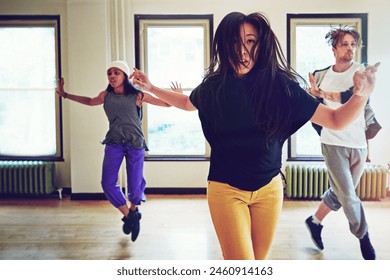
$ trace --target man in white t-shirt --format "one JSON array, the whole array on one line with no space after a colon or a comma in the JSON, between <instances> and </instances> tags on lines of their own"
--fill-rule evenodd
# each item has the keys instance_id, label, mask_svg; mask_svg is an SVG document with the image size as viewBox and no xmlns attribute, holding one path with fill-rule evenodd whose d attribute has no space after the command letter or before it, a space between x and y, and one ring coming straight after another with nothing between
<instances>
[{"instance_id":1,"label":"man in white t-shirt","mask_svg":"<svg viewBox=\"0 0 390 280\"><path fill-rule=\"evenodd\" d=\"M337 131L319 127L315 127L320 134L322 151L328 171L330 188L323 194L321 203L314 215L308 217L305 222L310 232L313 242L320 250L324 250L321 234L323 226L320 222L332 211L337 211L342 207L350 225L350 231L359 239L361 251L364 259L371 260L377 258L369 237L367 224L362 204L356 193L356 188L363 173L367 156L366 124L363 111L360 116L344 130ZM353 93L353 76L356 71L363 69L364 65L354 62L353 60L356 49L360 46L361 42L359 33L349 27L341 26L333 29L325 36L331 46L335 59L335 64L327 68L314 72L310 77L311 87L308 92L318 97L322 97L323 103L332 108L339 108Z\"/></svg>"}]
</instances>

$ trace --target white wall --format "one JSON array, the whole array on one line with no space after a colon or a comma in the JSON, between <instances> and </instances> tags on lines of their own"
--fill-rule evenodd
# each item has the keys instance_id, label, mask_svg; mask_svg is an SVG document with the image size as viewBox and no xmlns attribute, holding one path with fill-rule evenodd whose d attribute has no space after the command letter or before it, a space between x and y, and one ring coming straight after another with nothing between
<instances>
[{"instance_id":1,"label":"white wall","mask_svg":"<svg viewBox=\"0 0 390 280\"><path fill-rule=\"evenodd\" d=\"M390 75L390 38L388 28L390 21L388 14L390 4L389 0L343 0L312 1L304 0L240 0L212 0L90 0L0 0L0 14L61 14L62 63L66 89L72 93L93 96L106 87L105 67L110 60L118 58L127 59L130 65L134 65L134 14L214 14L214 29L224 15L232 11L250 12L259 11L266 14L285 51L286 41L286 13L368 13L368 62L382 61L382 65L378 74L376 90L372 98L372 103L383 128L375 139L370 142L371 163L385 165L390 162L390 147L386 140L390 138L390 121L389 114L390 96L386 80ZM88 107L65 100L63 108L64 126L65 162L57 164L58 180L63 187L72 186L72 193L101 193L100 178L104 146L98 142L104 138L108 125L102 107ZM205 187L209 162L145 162L145 176L149 187ZM284 161L288 152L285 148ZM125 179L122 173L121 180Z\"/></svg>"}]
</instances>

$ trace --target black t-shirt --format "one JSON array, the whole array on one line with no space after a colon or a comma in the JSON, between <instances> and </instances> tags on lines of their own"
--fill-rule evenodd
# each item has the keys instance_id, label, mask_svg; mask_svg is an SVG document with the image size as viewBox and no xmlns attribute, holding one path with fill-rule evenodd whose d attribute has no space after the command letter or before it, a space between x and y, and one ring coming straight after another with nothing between
<instances>
[{"instance_id":1,"label":"black t-shirt","mask_svg":"<svg viewBox=\"0 0 390 280\"><path fill-rule=\"evenodd\" d=\"M190 96L191 101L198 111L204 134L211 147L210 166L208 180L225 183L243 190L254 191L269 183L280 171L282 147L285 140L308 121L314 113L319 103L302 89L297 83L291 82L293 96L291 105L293 116L284 120L290 123L290 130L285 133L284 139L280 140L275 138L267 139L263 130L256 125L252 111L248 106L248 102L244 99L244 95L247 91L248 84L245 79L230 75L223 86L224 91L218 104L220 115L220 121L210 121L211 117L215 119L214 109L209 106L200 106L200 100L209 100L211 92L206 88L218 86L209 81L203 83L193 90ZM280 100L281 106L286 106L286 100Z\"/></svg>"}]
</instances>

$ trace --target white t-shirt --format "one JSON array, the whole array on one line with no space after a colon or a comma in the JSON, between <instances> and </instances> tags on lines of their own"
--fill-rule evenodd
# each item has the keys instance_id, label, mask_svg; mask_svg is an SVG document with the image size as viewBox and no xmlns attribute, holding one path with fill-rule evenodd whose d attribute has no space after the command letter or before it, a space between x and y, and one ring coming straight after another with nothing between
<instances>
[{"instance_id":1,"label":"white t-shirt","mask_svg":"<svg viewBox=\"0 0 390 280\"><path fill-rule=\"evenodd\" d=\"M354 121L344 129L338 131L325 128L322 128L321 135L321 142L325 144L354 148L367 148L367 144L365 134L365 125L364 112L363 110L355 121ZM349 88L353 86L353 75L362 65L354 62L347 71L341 73L333 71L332 67L329 68L321 83L320 88L325 91L336 92L340 92L348 90ZM330 101L324 99L324 103L331 108L336 109L342 105L341 103Z\"/></svg>"}]
</instances>

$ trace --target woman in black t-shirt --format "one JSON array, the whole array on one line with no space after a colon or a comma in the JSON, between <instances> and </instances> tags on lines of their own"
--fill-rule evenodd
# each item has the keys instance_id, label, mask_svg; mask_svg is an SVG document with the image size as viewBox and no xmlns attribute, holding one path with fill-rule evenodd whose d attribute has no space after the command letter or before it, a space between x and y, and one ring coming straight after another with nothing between
<instances>
[{"instance_id":1,"label":"woman in black t-shirt","mask_svg":"<svg viewBox=\"0 0 390 280\"><path fill-rule=\"evenodd\" d=\"M159 88L153 85L145 74L136 68L132 74L133 82L171 105L184 110L198 110L204 134L211 147L210 168L208 178L208 199L211 216L225 259L265 259L271 246L283 201L283 187L280 175L282 146L285 140L309 120L313 122L332 129L341 129L351 122L362 110L374 86L376 67L371 66L364 72L356 72L354 79L355 85L354 96L337 111L320 104L298 85L300 77L287 63L282 53L279 43L266 18L260 12L247 15L237 12L232 12L224 17L217 28L213 44L211 64L202 83L188 96Z\"/></svg>"}]
</instances>

